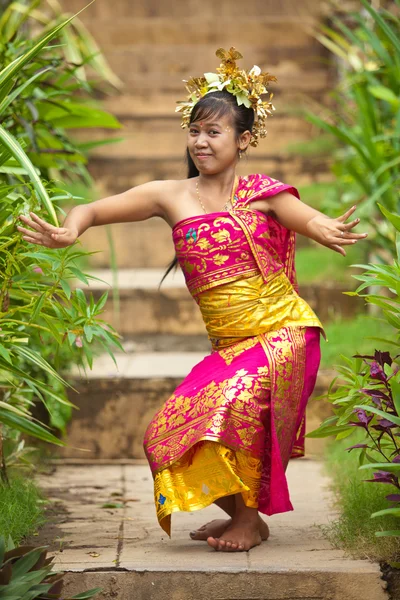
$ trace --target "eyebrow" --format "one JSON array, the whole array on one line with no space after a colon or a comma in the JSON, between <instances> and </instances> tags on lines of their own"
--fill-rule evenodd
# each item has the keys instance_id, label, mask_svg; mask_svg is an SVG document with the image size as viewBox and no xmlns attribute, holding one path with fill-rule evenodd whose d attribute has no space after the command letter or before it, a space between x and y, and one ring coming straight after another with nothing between
<instances>
[{"instance_id":1,"label":"eyebrow","mask_svg":"<svg viewBox=\"0 0 400 600\"><path fill-rule=\"evenodd\" d=\"M205 123L209 126L217 126L221 127L221 125L217 122L213 122L211 123ZM199 126L199 124L197 123L192 123L191 126Z\"/></svg>"}]
</instances>

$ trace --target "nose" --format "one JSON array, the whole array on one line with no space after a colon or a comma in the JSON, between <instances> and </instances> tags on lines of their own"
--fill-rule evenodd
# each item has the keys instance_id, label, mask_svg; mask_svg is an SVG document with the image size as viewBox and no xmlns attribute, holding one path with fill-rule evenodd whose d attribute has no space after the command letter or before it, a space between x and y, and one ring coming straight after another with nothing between
<instances>
[{"instance_id":1,"label":"nose","mask_svg":"<svg viewBox=\"0 0 400 600\"><path fill-rule=\"evenodd\" d=\"M196 138L195 143L195 147L198 148L202 148L206 146L207 144L206 137L204 133L202 132L200 132Z\"/></svg>"}]
</instances>

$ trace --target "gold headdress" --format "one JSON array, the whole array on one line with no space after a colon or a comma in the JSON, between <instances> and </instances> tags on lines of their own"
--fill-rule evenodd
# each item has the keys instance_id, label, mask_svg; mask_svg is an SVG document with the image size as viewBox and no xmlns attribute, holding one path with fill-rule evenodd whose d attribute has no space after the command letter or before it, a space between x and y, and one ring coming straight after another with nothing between
<instances>
[{"instance_id":1,"label":"gold headdress","mask_svg":"<svg viewBox=\"0 0 400 600\"><path fill-rule=\"evenodd\" d=\"M265 121L275 108L271 102L273 95L270 93L268 101L263 101L260 96L267 93L266 85L271 81L277 81L276 77L264 72L256 65L248 72L239 69L235 61L244 57L233 47L228 51L221 48L216 51L216 55L222 61L216 73L205 73L203 77L196 78L192 77L188 80L184 80L189 95L186 101L177 101L178 105L175 112L182 112L182 129L189 125L191 112L195 104L207 93L225 89L235 97L239 106L243 104L249 108L254 108L255 118L250 145L257 146L259 139L266 136Z\"/></svg>"}]
</instances>

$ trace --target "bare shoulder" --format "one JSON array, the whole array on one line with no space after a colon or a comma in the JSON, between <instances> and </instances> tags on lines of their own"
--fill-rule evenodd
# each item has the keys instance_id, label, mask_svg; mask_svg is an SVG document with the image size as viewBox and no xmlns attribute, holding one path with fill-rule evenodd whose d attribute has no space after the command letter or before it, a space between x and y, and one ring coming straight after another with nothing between
<instances>
[{"instance_id":1,"label":"bare shoulder","mask_svg":"<svg viewBox=\"0 0 400 600\"><path fill-rule=\"evenodd\" d=\"M189 187L187 178L182 180L166 180L162 182L162 187L159 199L162 216L171 226L178 220L181 218L181 211L187 197Z\"/></svg>"}]
</instances>

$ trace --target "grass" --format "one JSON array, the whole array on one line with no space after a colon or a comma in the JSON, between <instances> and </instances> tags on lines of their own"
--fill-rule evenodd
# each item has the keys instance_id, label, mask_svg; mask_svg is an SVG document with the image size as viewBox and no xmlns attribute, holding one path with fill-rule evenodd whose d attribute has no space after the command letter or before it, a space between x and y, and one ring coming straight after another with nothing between
<instances>
[{"instance_id":1,"label":"grass","mask_svg":"<svg viewBox=\"0 0 400 600\"><path fill-rule=\"evenodd\" d=\"M328 342L321 340L321 349L322 353L321 362L321 368L331 368L340 362L340 355L343 354L349 357L356 354L371 354L376 348L386 350L383 342L379 342L369 339L369 337L376 337L394 339L395 331L384 319L372 318L370 315L360 314L351 319L344 320L340 319L328 322L324 326Z\"/></svg>"},{"instance_id":2,"label":"grass","mask_svg":"<svg viewBox=\"0 0 400 600\"><path fill-rule=\"evenodd\" d=\"M357 282L351 275L359 273L359 269L349 268L354 264L365 263L364 253L365 249L359 244L346 248L346 256L344 257L338 253L322 246L315 246L314 244L307 247L296 249L296 268L298 281L300 285L304 284L338 282L349 286L352 290Z\"/></svg>"},{"instance_id":3,"label":"grass","mask_svg":"<svg viewBox=\"0 0 400 600\"><path fill-rule=\"evenodd\" d=\"M370 483L363 480L372 478L372 471L358 471L358 463L359 449L348 452L344 449L364 440L362 432L356 431L351 436L343 440L333 442L327 445L325 452L325 467L332 480L332 488L335 499L335 507L338 511L338 517L329 524L321 528L324 534L335 548L341 549L354 558L362 558L382 562L397 562L400 558L400 537L375 537L375 531L400 530L400 519L392 516L369 518L372 513L391 506L384 496L398 491L395 487L387 484Z\"/></svg>"},{"instance_id":4,"label":"grass","mask_svg":"<svg viewBox=\"0 0 400 600\"><path fill-rule=\"evenodd\" d=\"M8 474L10 481L10 486L0 482L0 534L7 540L9 535L13 540L14 544L19 544L26 537L34 533L45 522L44 513L44 498L40 490L37 486L34 480L24 474L9 470Z\"/></svg>"}]
</instances>

